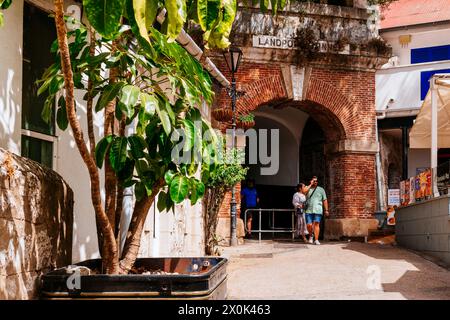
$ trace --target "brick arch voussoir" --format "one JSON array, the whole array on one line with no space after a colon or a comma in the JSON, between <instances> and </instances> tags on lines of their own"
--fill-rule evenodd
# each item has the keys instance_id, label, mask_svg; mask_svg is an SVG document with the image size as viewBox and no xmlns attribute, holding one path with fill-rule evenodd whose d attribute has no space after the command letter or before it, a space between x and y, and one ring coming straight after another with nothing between
<instances>
[{"instance_id":1,"label":"brick arch voussoir","mask_svg":"<svg viewBox=\"0 0 450 320\"><path fill-rule=\"evenodd\" d=\"M338 119L343 128L345 137L349 137L353 135L352 128L354 128L358 121L359 117L358 115L353 113L358 109L354 107L354 103L347 98L346 96L328 82L315 78L310 79L306 95L306 100L315 104L323 106L326 109L333 115L333 118Z\"/></svg>"},{"instance_id":2,"label":"brick arch voussoir","mask_svg":"<svg viewBox=\"0 0 450 320\"><path fill-rule=\"evenodd\" d=\"M239 114L243 114L254 111L256 109L260 106L265 105L277 104L288 99L288 95L281 75L277 75L269 77L244 85L242 89L245 93L244 97L239 98L237 102L236 108Z\"/></svg>"}]
</instances>

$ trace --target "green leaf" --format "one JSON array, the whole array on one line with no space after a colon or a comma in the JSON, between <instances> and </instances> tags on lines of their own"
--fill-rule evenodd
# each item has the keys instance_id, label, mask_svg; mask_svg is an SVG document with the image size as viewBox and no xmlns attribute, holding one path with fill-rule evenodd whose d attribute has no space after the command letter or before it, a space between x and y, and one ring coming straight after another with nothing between
<instances>
[{"instance_id":1,"label":"green leaf","mask_svg":"<svg viewBox=\"0 0 450 320\"><path fill-rule=\"evenodd\" d=\"M237 0L222 0L223 7L222 17L220 21L211 32L207 31L204 36L207 41L207 46L211 48L215 47L221 49L228 47L230 44L229 37L234 20L236 15L237 7ZM261 0L261 3L264 2L268 5L268 0ZM261 10L264 11L264 7L261 7ZM267 11L267 6L265 10Z\"/></svg>"},{"instance_id":2,"label":"green leaf","mask_svg":"<svg viewBox=\"0 0 450 320\"><path fill-rule=\"evenodd\" d=\"M49 94L52 95L56 94L58 91L62 89L64 84L64 80L63 76L59 75L53 77L49 85Z\"/></svg>"},{"instance_id":3,"label":"green leaf","mask_svg":"<svg viewBox=\"0 0 450 320\"><path fill-rule=\"evenodd\" d=\"M118 32L121 25L121 19L123 11L125 6L126 0L83 0L83 7L86 12L89 22L93 27L100 35L106 39L112 39Z\"/></svg>"},{"instance_id":4,"label":"green leaf","mask_svg":"<svg viewBox=\"0 0 450 320\"><path fill-rule=\"evenodd\" d=\"M122 88L125 84L124 82L117 82L112 84L108 84L103 92L100 97L95 107L95 111L97 112L101 110L106 107L107 104L111 101L116 98Z\"/></svg>"},{"instance_id":5,"label":"green leaf","mask_svg":"<svg viewBox=\"0 0 450 320\"><path fill-rule=\"evenodd\" d=\"M192 178L190 182L190 194L189 198L191 202L191 205L195 205L200 198L203 197L205 190L205 185L200 181L194 178Z\"/></svg>"},{"instance_id":6,"label":"green leaf","mask_svg":"<svg viewBox=\"0 0 450 320\"><path fill-rule=\"evenodd\" d=\"M183 25L186 21L187 16L186 5L186 0L164 0L165 6L167 13L167 20L168 26L167 33L169 42L173 42L177 37L181 31L183 27Z\"/></svg>"},{"instance_id":7,"label":"green leaf","mask_svg":"<svg viewBox=\"0 0 450 320\"><path fill-rule=\"evenodd\" d=\"M155 114L156 108L158 104L158 99L154 96L147 93L141 93L140 96L141 104L145 111L151 116L152 116Z\"/></svg>"},{"instance_id":8,"label":"green leaf","mask_svg":"<svg viewBox=\"0 0 450 320\"><path fill-rule=\"evenodd\" d=\"M140 136L136 135L130 135L132 136L128 137L128 141L130 148L130 152L134 159L138 160L139 159L145 157L144 150L146 146L145 140Z\"/></svg>"},{"instance_id":9,"label":"green leaf","mask_svg":"<svg viewBox=\"0 0 450 320\"><path fill-rule=\"evenodd\" d=\"M135 162L135 161L129 158L127 158L124 166L117 174L117 178L122 182L132 180L134 170Z\"/></svg>"},{"instance_id":10,"label":"green leaf","mask_svg":"<svg viewBox=\"0 0 450 320\"><path fill-rule=\"evenodd\" d=\"M269 1L270 0L260 0L260 8L263 13L266 13L268 9Z\"/></svg>"},{"instance_id":11,"label":"green leaf","mask_svg":"<svg viewBox=\"0 0 450 320\"><path fill-rule=\"evenodd\" d=\"M52 116L54 100L54 96L48 96L46 100L45 101L41 114L41 117L45 123L50 124L52 120Z\"/></svg>"},{"instance_id":12,"label":"green leaf","mask_svg":"<svg viewBox=\"0 0 450 320\"><path fill-rule=\"evenodd\" d=\"M115 136L112 142L109 153L109 158L111 166L115 172L119 172L125 165L125 164L127 157L127 138L125 137L119 137Z\"/></svg>"},{"instance_id":13,"label":"green leaf","mask_svg":"<svg viewBox=\"0 0 450 320\"><path fill-rule=\"evenodd\" d=\"M170 185L172 180L175 175L175 172L171 170L170 170L166 172L164 176L165 181L167 185Z\"/></svg>"},{"instance_id":14,"label":"green leaf","mask_svg":"<svg viewBox=\"0 0 450 320\"><path fill-rule=\"evenodd\" d=\"M63 96L61 96L58 101L59 108L58 108L56 116L56 121L59 128L64 131L65 130L66 130L68 126L68 122L66 106L65 100Z\"/></svg>"},{"instance_id":15,"label":"green leaf","mask_svg":"<svg viewBox=\"0 0 450 320\"><path fill-rule=\"evenodd\" d=\"M55 77L50 77L48 78L47 78L39 88L37 92L38 97L39 96L43 93L49 88L50 84L54 78Z\"/></svg>"},{"instance_id":16,"label":"green leaf","mask_svg":"<svg viewBox=\"0 0 450 320\"><path fill-rule=\"evenodd\" d=\"M188 194L189 188L189 180L185 177L180 175L176 175L178 176L173 177L169 188L170 198L176 203L180 203L185 199Z\"/></svg>"},{"instance_id":17,"label":"green leaf","mask_svg":"<svg viewBox=\"0 0 450 320\"><path fill-rule=\"evenodd\" d=\"M168 103L164 101L159 101L159 102L156 106L156 110L161 122L164 129L164 130L169 137L170 134L172 129L171 125L171 121L167 107Z\"/></svg>"},{"instance_id":18,"label":"green leaf","mask_svg":"<svg viewBox=\"0 0 450 320\"><path fill-rule=\"evenodd\" d=\"M95 157L96 163L98 168L102 168L104 159L109 148L110 144L113 139L113 135L108 135L101 139L97 144L95 148Z\"/></svg>"},{"instance_id":19,"label":"green leaf","mask_svg":"<svg viewBox=\"0 0 450 320\"><path fill-rule=\"evenodd\" d=\"M194 124L191 120L187 119L183 119L182 121L184 126L185 138L183 149L186 152L190 150L194 147L195 135L195 129Z\"/></svg>"},{"instance_id":20,"label":"green leaf","mask_svg":"<svg viewBox=\"0 0 450 320\"><path fill-rule=\"evenodd\" d=\"M8 7L12 4L12 0L3 0L1 1L0 2L0 8L6 10L4 9L10 8Z\"/></svg>"},{"instance_id":21,"label":"green leaf","mask_svg":"<svg viewBox=\"0 0 450 320\"><path fill-rule=\"evenodd\" d=\"M160 212L164 211L168 212L171 208L173 211L174 207L174 203L168 193L161 191L158 196L158 200L157 207Z\"/></svg>"},{"instance_id":22,"label":"green leaf","mask_svg":"<svg viewBox=\"0 0 450 320\"><path fill-rule=\"evenodd\" d=\"M131 116L133 108L136 104L140 93L140 89L138 87L131 85L126 85L122 88L121 92L120 101L126 108L127 114Z\"/></svg>"},{"instance_id":23,"label":"green leaf","mask_svg":"<svg viewBox=\"0 0 450 320\"><path fill-rule=\"evenodd\" d=\"M150 43L149 34L149 29L152 25L156 17L158 8L158 0L133 0L133 8L135 16L135 20L139 30L140 35L146 40Z\"/></svg>"},{"instance_id":24,"label":"green leaf","mask_svg":"<svg viewBox=\"0 0 450 320\"><path fill-rule=\"evenodd\" d=\"M271 4L272 12L273 15L276 15L277 14L278 6L278 0L270 0Z\"/></svg>"},{"instance_id":25,"label":"green leaf","mask_svg":"<svg viewBox=\"0 0 450 320\"><path fill-rule=\"evenodd\" d=\"M219 17L219 14L221 6L221 1L213 0L197 0L197 14L199 23L203 31L211 30L214 24Z\"/></svg>"}]
</instances>

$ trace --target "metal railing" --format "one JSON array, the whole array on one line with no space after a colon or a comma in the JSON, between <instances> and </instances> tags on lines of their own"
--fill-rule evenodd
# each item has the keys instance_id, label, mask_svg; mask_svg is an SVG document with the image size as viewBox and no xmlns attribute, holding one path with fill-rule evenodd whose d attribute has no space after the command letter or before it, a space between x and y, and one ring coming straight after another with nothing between
<instances>
[{"instance_id":1,"label":"metal railing","mask_svg":"<svg viewBox=\"0 0 450 320\"><path fill-rule=\"evenodd\" d=\"M292 233L292 239L294 242L296 230L295 223L295 219L296 209L247 209L244 213L244 228L247 235L248 231L247 226L246 220L247 222L247 214L250 212L255 212L259 214L258 229L254 229L252 224L252 230L249 231L254 232L259 234L258 238L260 242L262 233L272 233L272 237L274 237L275 233L285 233L289 232ZM275 213L287 213L290 212L292 216L291 222L292 222L290 229L286 228L275 228ZM273 213L269 218L269 229L262 230L262 213Z\"/></svg>"}]
</instances>

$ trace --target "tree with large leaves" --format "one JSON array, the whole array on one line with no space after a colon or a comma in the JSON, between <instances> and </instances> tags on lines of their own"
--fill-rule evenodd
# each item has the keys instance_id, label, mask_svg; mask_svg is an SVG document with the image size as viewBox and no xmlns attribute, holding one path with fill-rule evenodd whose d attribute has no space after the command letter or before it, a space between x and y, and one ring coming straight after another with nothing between
<instances>
[{"instance_id":1,"label":"tree with large leaves","mask_svg":"<svg viewBox=\"0 0 450 320\"><path fill-rule=\"evenodd\" d=\"M208 19L209 26L204 26L210 46L222 48L228 45L228 37L236 10L236 1L226 0L209 1L206 5L215 8L204 13L193 8L201 8L200 1L167 0L163 1L135 0L82 1L90 26L85 26L79 22L79 27L73 31L66 31L62 0L55 0L55 18L58 38L52 49L55 53L55 63L47 69L42 78L39 93L47 92L48 96L42 116L50 120L54 100L62 92L57 108L57 124L62 129L71 127L78 148L89 173L91 186L91 194L97 222L99 244L105 273L127 273L131 269L138 254L143 226L149 209L158 195L158 209L167 211L188 198L193 205L202 197L205 191L205 184L197 177L202 165L202 157L196 159L195 152L202 154L202 131L210 128L209 124L203 120L197 107L204 100L210 104L213 97L210 78L199 63L174 41L188 20ZM119 252L119 228L124 188L134 187L136 201L123 250ZM88 148L77 115L74 97L74 89L84 90L88 113ZM92 116L94 112L104 112L104 136L97 142L94 135ZM101 167L105 167L105 202L101 201L99 171ZM190 155L189 162L178 163L173 153L182 144L181 151ZM163 24L156 23L158 15L166 13ZM134 129L132 135L127 134L129 126Z\"/></svg>"}]
</instances>

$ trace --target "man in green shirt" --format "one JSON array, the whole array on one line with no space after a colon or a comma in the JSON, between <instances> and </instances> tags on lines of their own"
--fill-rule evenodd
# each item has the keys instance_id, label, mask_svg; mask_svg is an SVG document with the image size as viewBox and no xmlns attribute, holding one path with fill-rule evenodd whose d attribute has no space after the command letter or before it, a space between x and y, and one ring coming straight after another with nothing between
<instances>
[{"instance_id":1,"label":"man in green shirt","mask_svg":"<svg viewBox=\"0 0 450 320\"><path fill-rule=\"evenodd\" d=\"M303 193L307 195L307 207L305 213L305 218L309 235L309 243L313 244L320 245L318 238L320 233L320 224L323 214L327 217L329 216L328 205L327 197L325 191L322 187L318 186L318 179L315 175L311 180L310 185L303 188ZM314 232L314 238L312 237Z\"/></svg>"}]
</instances>

